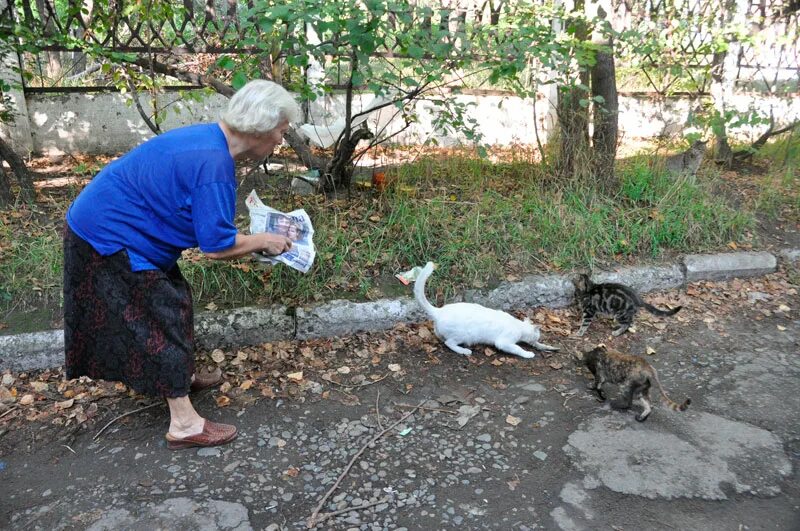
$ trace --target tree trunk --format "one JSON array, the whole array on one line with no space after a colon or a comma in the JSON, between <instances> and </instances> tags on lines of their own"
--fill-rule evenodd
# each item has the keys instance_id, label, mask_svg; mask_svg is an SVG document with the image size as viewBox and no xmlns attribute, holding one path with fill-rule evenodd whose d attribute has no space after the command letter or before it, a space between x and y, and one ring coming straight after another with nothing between
<instances>
[{"instance_id":1,"label":"tree trunk","mask_svg":"<svg viewBox=\"0 0 800 531\"><path fill-rule=\"evenodd\" d=\"M0 162L0 209L7 207L13 202L13 194L11 190L11 183L7 173L1 161Z\"/></svg>"},{"instance_id":2,"label":"tree trunk","mask_svg":"<svg viewBox=\"0 0 800 531\"><path fill-rule=\"evenodd\" d=\"M597 31L592 42L611 48L612 52L597 52L596 57L596 62L591 71L591 88L593 97L602 96L603 103L594 102L593 122L594 126L593 137L593 167L595 177L607 186L613 182L615 173L615 163L618 134L618 99L615 75L615 65L613 53L613 43L611 39ZM606 6L599 5L597 11L598 16L603 19L607 16L604 6L610 9L610 5ZM601 3L611 4L608 0Z\"/></svg>"},{"instance_id":3,"label":"tree trunk","mask_svg":"<svg viewBox=\"0 0 800 531\"><path fill-rule=\"evenodd\" d=\"M560 137L559 157L557 171L560 176L567 179L584 176L589 171L589 167L584 167L584 163L588 157L589 140L588 129L588 102L589 94L582 88L574 84L559 87L558 96L558 117ZM575 36L577 40L587 40L587 29L582 22L575 20L576 32ZM578 75L578 83L586 88L589 83L589 73L582 69ZM583 0L575 0L575 11L582 11L584 4ZM585 100L587 105L581 105L581 100Z\"/></svg>"},{"instance_id":4,"label":"tree trunk","mask_svg":"<svg viewBox=\"0 0 800 531\"><path fill-rule=\"evenodd\" d=\"M710 91L714 101L715 115L715 122L713 127L716 139L715 161L729 169L733 161L733 153L728 141L725 113L732 108L739 54L741 50L741 44L734 35L727 44L727 49L714 54L711 71L712 83ZM723 26L734 25L745 25L748 0L726 0L723 15Z\"/></svg>"},{"instance_id":5,"label":"tree trunk","mask_svg":"<svg viewBox=\"0 0 800 531\"><path fill-rule=\"evenodd\" d=\"M36 0L36 5L43 24L42 30L45 36L52 36L58 31L55 22L55 10L50 0ZM61 52L55 51L45 51L44 55L47 61L46 74L49 80L55 81L60 79L62 72Z\"/></svg>"},{"instance_id":6,"label":"tree trunk","mask_svg":"<svg viewBox=\"0 0 800 531\"><path fill-rule=\"evenodd\" d=\"M337 189L345 189L350 187L353 168L350 162L357 146L360 141L373 138L373 134L368 129L364 123L361 127L351 132L350 138L341 140L332 159L330 161L324 173L323 185L326 191L334 191Z\"/></svg>"},{"instance_id":7,"label":"tree trunk","mask_svg":"<svg viewBox=\"0 0 800 531\"><path fill-rule=\"evenodd\" d=\"M0 137L0 162L5 161L10 165L13 174L14 174L19 185L22 197L26 200L34 200L35 193L32 179L22 158ZM4 182L0 181L0 187L6 186L8 189L8 194L11 194L9 180L5 177ZM7 195L2 192L0 194Z\"/></svg>"}]
</instances>

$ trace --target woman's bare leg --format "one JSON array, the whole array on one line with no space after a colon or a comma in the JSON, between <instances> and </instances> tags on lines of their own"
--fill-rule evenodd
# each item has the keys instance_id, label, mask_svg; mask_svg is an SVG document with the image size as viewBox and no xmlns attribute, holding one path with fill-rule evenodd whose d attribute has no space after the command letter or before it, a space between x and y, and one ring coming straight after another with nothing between
<instances>
[{"instance_id":1,"label":"woman's bare leg","mask_svg":"<svg viewBox=\"0 0 800 531\"><path fill-rule=\"evenodd\" d=\"M201 433L203 431L205 420L195 410L188 396L172 398L166 398L170 411L170 422L168 434L172 437L181 438Z\"/></svg>"}]
</instances>

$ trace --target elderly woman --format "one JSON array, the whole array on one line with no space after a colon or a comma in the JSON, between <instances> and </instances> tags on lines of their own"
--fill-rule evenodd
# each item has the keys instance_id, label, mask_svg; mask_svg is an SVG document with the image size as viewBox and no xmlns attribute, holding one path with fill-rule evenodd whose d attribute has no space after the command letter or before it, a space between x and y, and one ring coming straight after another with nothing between
<instances>
[{"instance_id":1,"label":"elderly woman","mask_svg":"<svg viewBox=\"0 0 800 531\"><path fill-rule=\"evenodd\" d=\"M165 397L171 416L166 441L170 449L224 444L236 438L236 427L212 422L200 416L189 399L189 391L221 383L221 373L194 378L193 311L191 292L176 263L184 249L198 247L212 259L226 260L257 252L278 255L291 249L291 241L287 236L265 233L245 235L238 232L234 224L236 193L235 163L243 159L263 160L280 144L290 122L299 120L299 106L285 89L270 81L254 80L245 85L231 99L219 122L179 128L150 139L104 168L81 193L67 211L64 244L64 305L66 370L68 379L81 376L122 382L141 394Z\"/></svg>"}]
</instances>

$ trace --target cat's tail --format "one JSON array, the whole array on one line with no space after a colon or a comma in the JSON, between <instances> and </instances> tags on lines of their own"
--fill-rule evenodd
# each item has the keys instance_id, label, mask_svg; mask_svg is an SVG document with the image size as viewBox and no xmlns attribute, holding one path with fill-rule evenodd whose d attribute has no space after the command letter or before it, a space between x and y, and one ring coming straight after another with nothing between
<instances>
[{"instance_id":1,"label":"cat's tail","mask_svg":"<svg viewBox=\"0 0 800 531\"><path fill-rule=\"evenodd\" d=\"M672 309L664 310L658 308L646 302L642 301L642 307L652 314L660 316L670 316L675 314L682 309L682 306L678 306Z\"/></svg>"},{"instance_id":2,"label":"cat's tail","mask_svg":"<svg viewBox=\"0 0 800 531\"><path fill-rule=\"evenodd\" d=\"M425 289L426 281L432 273L435 267L434 262L428 262L421 271L415 282L414 289L415 298L418 303L429 316L432 320L439 309L430 304L425 295Z\"/></svg>"},{"instance_id":3,"label":"cat's tail","mask_svg":"<svg viewBox=\"0 0 800 531\"><path fill-rule=\"evenodd\" d=\"M653 376L655 381L664 400L670 409L677 411L685 411L691 403L691 399L687 397L684 402L679 404L671 399L666 393L658 377L657 372L654 367L652 368Z\"/></svg>"}]
</instances>

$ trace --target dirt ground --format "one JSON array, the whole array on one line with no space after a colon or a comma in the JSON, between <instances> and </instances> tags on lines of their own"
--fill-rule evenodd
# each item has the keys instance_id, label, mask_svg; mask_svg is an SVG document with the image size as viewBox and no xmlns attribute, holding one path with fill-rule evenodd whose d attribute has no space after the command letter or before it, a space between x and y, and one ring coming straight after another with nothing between
<instances>
[{"instance_id":1,"label":"dirt ground","mask_svg":"<svg viewBox=\"0 0 800 531\"><path fill-rule=\"evenodd\" d=\"M234 443L216 448L169 451L163 442L168 418L163 404L131 395L109 382L62 382L59 373L11 375L20 393L33 393L35 401L0 418L0 529L303 529L319 505L317 529L616 529L790 530L800 528L800 438L797 382L800 377L800 301L796 283L784 272L760 279L693 283L684 290L646 296L656 305L683 303L686 308L670 319L640 315L633 333L612 339L610 322L596 321L582 340L569 335L579 326L575 309L525 311L543 327L543 339L562 348L560 353L527 360L502 355L491 348L477 348L470 358L447 351L424 325L331 340L265 345L244 352L223 352L227 386L194 396L199 411L213 420L237 424L241 434ZM673 412L658 403L646 423L636 423L633 412L612 411L584 387L589 380L572 356L600 342L649 358L672 399L693 398L687 412Z\"/></svg>"}]
</instances>

